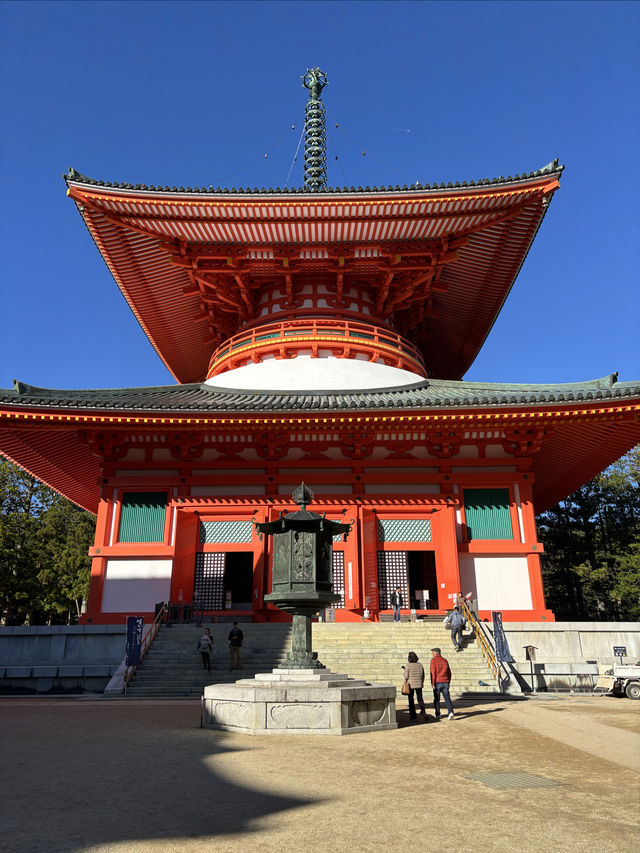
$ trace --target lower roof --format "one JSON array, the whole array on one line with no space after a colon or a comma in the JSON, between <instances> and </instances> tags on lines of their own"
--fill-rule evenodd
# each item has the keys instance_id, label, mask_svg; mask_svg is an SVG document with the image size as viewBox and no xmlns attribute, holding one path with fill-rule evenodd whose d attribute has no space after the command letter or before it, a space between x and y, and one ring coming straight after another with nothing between
<instances>
[{"instance_id":1,"label":"lower roof","mask_svg":"<svg viewBox=\"0 0 640 853\"><path fill-rule=\"evenodd\" d=\"M586 382L557 384L505 384L436 380L423 380L407 386L370 391L320 392L249 391L221 389L202 383L185 385L97 390L59 390L38 388L17 381L13 390L0 390L0 452L76 503L95 513L98 505L102 472L100 458L96 456L87 438L88 431L151 430L155 432L237 430L260 424L261 429L286 429L288 419L295 419L295 430L300 431L306 420L317 429L326 417L331 429L352 428L375 429L377 419L385 417L385 429L449 430L546 428L540 447L531 453L535 478L534 495L538 512L561 500L640 441L640 382L618 382L616 373L603 378Z\"/></svg>"},{"instance_id":2,"label":"lower roof","mask_svg":"<svg viewBox=\"0 0 640 853\"><path fill-rule=\"evenodd\" d=\"M178 385L129 388L71 390L45 389L15 380L13 391L0 389L0 405L18 405L22 407L47 406L65 409L115 410L149 412L231 412L258 413L365 409L377 411L389 408L481 408L510 405L527 406L538 404L637 397L640 393L640 380L633 382L618 382L616 373L598 379L575 383L541 384L468 382L449 380L425 379L407 385L371 390L337 390L299 391L231 389L203 382Z\"/></svg>"}]
</instances>

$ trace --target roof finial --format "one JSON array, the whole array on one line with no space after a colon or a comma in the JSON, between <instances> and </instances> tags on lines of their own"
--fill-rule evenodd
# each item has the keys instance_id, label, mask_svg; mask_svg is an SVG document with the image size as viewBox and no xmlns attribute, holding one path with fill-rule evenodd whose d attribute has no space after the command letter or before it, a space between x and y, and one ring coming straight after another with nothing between
<instances>
[{"instance_id":1,"label":"roof finial","mask_svg":"<svg viewBox=\"0 0 640 853\"><path fill-rule=\"evenodd\" d=\"M309 91L310 95L305 110L305 147L304 164L305 179L304 186L305 190L314 192L326 189L326 151L325 112L323 103L320 99L322 90L328 83L326 74L319 67L309 68L302 78L303 84Z\"/></svg>"}]
</instances>

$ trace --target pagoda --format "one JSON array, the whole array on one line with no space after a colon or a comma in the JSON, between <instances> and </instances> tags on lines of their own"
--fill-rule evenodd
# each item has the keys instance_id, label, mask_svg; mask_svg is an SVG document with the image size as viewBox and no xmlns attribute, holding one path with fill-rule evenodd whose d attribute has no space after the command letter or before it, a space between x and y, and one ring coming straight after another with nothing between
<instances>
[{"instance_id":1,"label":"pagoda","mask_svg":"<svg viewBox=\"0 0 640 853\"><path fill-rule=\"evenodd\" d=\"M640 382L618 382L616 374L580 383L534 385L463 382L512 287L559 184L563 167L555 160L537 171L489 180L405 186L327 187L322 71L314 67L302 79L309 93L305 123L305 180L303 189L242 189L134 185L93 180L71 168L65 176L68 193L143 330L178 383L170 386L95 390L50 390L19 382L0 393L0 452L97 517L86 623L120 623L133 613L150 618L158 601L189 601L212 617L223 612L258 621L290 619L266 599L272 586L272 540L255 532L295 508L290 493L303 479L315 495L314 510L334 521L354 524L349 540L333 542L333 589L338 599L327 616L337 621L376 620L390 612L390 593L399 585L406 605L419 615L443 614L461 592L475 595L481 618L499 609L505 621L554 620L544 600L535 516L590 479L640 440Z\"/></svg>"}]
</instances>

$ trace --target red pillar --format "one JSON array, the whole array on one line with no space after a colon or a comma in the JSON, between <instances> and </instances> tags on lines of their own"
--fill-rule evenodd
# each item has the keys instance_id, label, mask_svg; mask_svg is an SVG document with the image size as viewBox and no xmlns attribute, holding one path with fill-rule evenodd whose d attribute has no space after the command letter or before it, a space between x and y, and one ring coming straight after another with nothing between
<instances>
[{"instance_id":1,"label":"red pillar","mask_svg":"<svg viewBox=\"0 0 640 853\"><path fill-rule=\"evenodd\" d=\"M436 563L436 573L438 585L438 599L439 609L443 611L453 606L453 595L461 591L458 551L456 536L456 506L448 506L440 509L432 516L432 538L436 545L435 555Z\"/></svg>"},{"instance_id":2,"label":"red pillar","mask_svg":"<svg viewBox=\"0 0 640 853\"><path fill-rule=\"evenodd\" d=\"M113 509L113 502L103 495L100 499L97 513L94 546L89 549L89 554L92 558L90 581L87 607L87 611L80 619L80 625L99 621L102 610L102 600L107 561L106 557L101 556L102 549L109 544L109 526Z\"/></svg>"},{"instance_id":3,"label":"red pillar","mask_svg":"<svg viewBox=\"0 0 640 853\"><path fill-rule=\"evenodd\" d=\"M199 522L199 517L196 513L177 509L176 533L170 592L170 601L179 601L181 592L184 601L191 602L193 597L196 546L198 542Z\"/></svg>"}]
</instances>

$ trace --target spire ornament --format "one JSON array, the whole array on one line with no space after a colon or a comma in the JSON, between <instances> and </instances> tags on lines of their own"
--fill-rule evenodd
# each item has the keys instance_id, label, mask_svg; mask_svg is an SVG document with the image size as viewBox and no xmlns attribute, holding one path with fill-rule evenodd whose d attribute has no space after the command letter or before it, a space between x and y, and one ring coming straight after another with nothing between
<instances>
[{"instance_id":1,"label":"spire ornament","mask_svg":"<svg viewBox=\"0 0 640 853\"><path fill-rule=\"evenodd\" d=\"M302 78L303 86L309 90L309 98L305 110L305 120L304 187L306 191L315 192L325 190L327 185L326 164L326 149L325 110L321 98L322 89L328 84L327 75L317 66L306 71Z\"/></svg>"}]
</instances>

